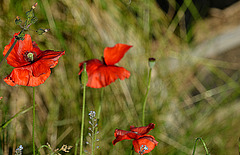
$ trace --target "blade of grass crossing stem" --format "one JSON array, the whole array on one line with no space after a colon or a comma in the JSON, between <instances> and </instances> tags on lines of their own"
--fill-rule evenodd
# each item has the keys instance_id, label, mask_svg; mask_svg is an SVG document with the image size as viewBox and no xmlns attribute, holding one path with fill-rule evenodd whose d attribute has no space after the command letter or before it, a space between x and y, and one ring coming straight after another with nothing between
<instances>
[{"instance_id":1,"label":"blade of grass crossing stem","mask_svg":"<svg viewBox=\"0 0 240 155\"><path fill-rule=\"evenodd\" d=\"M4 57L1 61L0 64L0 68L2 63L5 59L7 59L8 56L18 41L19 40L23 40L22 34L23 36L25 29L23 28L19 34L17 35L19 36L15 36L15 39L13 43Z\"/></svg>"},{"instance_id":2,"label":"blade of grass crossing stem","mask_svg":"<svg viewBox=\"0 0 240 155\"><path fill-rule=\"evenodd\" d=\"M7 53L1 61L0 64L0 68L2 63L5 59L6 59L14 47L18 40L16 39L15 38L14 42L10 48Z\"/></svg>"},{"instance_id":3,"label":"blade of grass crossing stem","mask_svg":"<svg viewBox=\"0 0 240 155\"><path fill-rule=\"evenodd\" d=\"M0 130L1 133L2 129L6 128L8 124L12 122L13 119L27 112L33 108L32 106L28 108L19 112L16 114L11 118L7 121L1 125Z\"/></svg>"},{"instance_id":4,"label":"blade of grass crossing stem","mask_svg":"<svg viewBox=\"0 0 240 155\"><path fill-rule=\"evenodd\" d=\"M199 138L196 138L194 146L192 155L195 155L196 147L197 142L199 139L202 143L206 152L206 155L210 155L206 145L204 141L201 137L197 137Z\"/></svg>"},{"instance_id":5,"label":"blade of grass crossing stem","mask_svg":"<svg viewBox=\"0 0 240 155\"><path fill-rule=\"evenodd\" d=\"M35 133L34 135L35 131L35 87L33 87L33 119L32 130L32 134L33 148L33 155L35 155L35 141L34 137Z\"/></svg>"}]
</instances>

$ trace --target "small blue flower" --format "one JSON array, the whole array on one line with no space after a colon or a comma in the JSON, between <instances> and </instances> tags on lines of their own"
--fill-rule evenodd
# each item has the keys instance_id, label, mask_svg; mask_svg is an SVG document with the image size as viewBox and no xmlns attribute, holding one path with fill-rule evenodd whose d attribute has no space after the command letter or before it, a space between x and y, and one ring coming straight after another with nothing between
<instances>
[{"instance_id":1,"label":"small blue flower","mask_svg":"<svg viewBox=\"0 0 240 155\"><path fill-rule=\"evenodd\" d=\"M22 155L23 146L21 144L15 151L15 155Z\"/></svg>"}]
</instances>

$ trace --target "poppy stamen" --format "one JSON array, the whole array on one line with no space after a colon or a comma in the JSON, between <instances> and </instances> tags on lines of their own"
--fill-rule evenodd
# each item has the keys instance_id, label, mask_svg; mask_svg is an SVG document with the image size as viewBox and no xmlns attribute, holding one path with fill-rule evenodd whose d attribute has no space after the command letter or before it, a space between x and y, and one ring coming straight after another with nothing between
<instances>
[{"instance_id":1,"label":"poppy stamen","mask_svg":"<svg viewBox=\"0 0 240 155\"><path fill-rule=\"evenodd\" d=\"M30 60L31 61L35 60L34 59L34 54L32 53L28 53L27 56Z\"/></svg>"},{"instance_id":2,"label":"poppy stamen","mask_svg":"<svg viewBox=\"0 0 240 155\"><path fill-rule=\"evenodd\" d=\"M24 53L24 58L27 62L31 62L31 63L35 61L37 60L35 60L37 56L35 52L31 52L27 51Z\"/></svg>"}]
</instances>

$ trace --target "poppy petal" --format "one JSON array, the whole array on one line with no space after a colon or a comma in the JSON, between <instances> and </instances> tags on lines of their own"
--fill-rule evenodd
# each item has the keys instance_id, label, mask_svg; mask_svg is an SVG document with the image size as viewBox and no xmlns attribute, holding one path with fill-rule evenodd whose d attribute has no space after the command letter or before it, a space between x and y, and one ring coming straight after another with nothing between
<instances>
[{"instance_id":1,"label":"poppy petal","mask_svg":"<svg viewBox=\"0 0 240 155\"><path fill-rule=\"evenodd\" d=\"M132 46L124 44L117 44L113 47L106 47L104 50L104 60L107 65L113 65L117 63L121 60L124 55Z\"/></svg>"},{"instance_id":2,"label":"poppy petal","mask_svg":"<svg viewBox=\"0 0 240 155\"><path fill-rule=\"evenodd\" d=\"M32 41L32 44L33 48L32 50L37 56L38 59L41 55L43 51L41 51L37 44L35 43L37 42Z\"/></svg>"},{"instance_id":3,"label":"poppy petal","mask_svg":"<svg viewBox=\"0 0 240 155\"><path fill-rule=\"evenodd\" d=\"M145 135L145 136L133 141L133 144L135 152L141 154L145 154L151 152L155 147L155 145L156 147L158 143L153 136L149 135Z\"/></svg>"},{"instance_id":4,"label":"poppy petal","mask_svg":"<svg viewBox=\"0 0 240 155\"><path fill-rule=\"evenodd\" d=\"M59 57L60 57L65 54L65 51L61 51L57 52L58 51L52 51L49 50L42 52L39 57L40 57L38 61L37 61L32 64L33 68L33 74L36 78L37 77L41 75L46 73L49 69L50 68L52 68L56 66L58 62Z\"/></svg>"},{"instance_id":5,"label":"poppy petal","mask_svg":"<svg viewBox=\"0 0 240 155\"><path fill-rule=\"evenodd\" d=\"M55 67L58 62L57 62L60 57L65 54L65 51L57 51L48 50L41 52L40 58L41 60L45 60L46 63L49 64L50 69L51 68Z\"/></svg>"},{"instance_id":6,"label":"poppy petal","mask_svg":"<svg viewBox=\"0 0 240 155\"><path fill-rule=\"evenodd\" d=\"M124 140L127 140L136 138L138 135L136 135L136 133L129 131L122 130L118 129L115 129L114 136L117 138L112 142L114 146L117 142Z\"/></svg>"},{"instance_id":7,"label":"poppy petal","mask_svg":"<svg viewBox=\"0 0 240 155\"><path fill-rule=\"evenodd\" d=\"M32 73L32 65L29 65L25 67L21 67L13 69L13 70L10 75L7 76L4 80L8 85L13 86L17 85L32 86L32 87L37 86L45 82L45 80L49 77L51 72L50 69L43 74L37 77L35 77Z\"/></svg>"},{"instance_id":8,"label":"poppy petal","mask_svg":"<svg viewBox=\"0 0 240 155\"><path fill-rule=\"evenodd\" d=\"M147 126L139 127L130 126L130 130L134 132L136 132L140 135L145 135L146 134L151 130L155 128L155 124L151 123Z\"/></svg>"},{"instance_id":9,"label":"poppy petal","mask_svg":"<svg viewBox=\"0 0 240 155\"><path fill-rule=\"evenodd\" d=\"M112 142L114 146L117 142L124 140L131 139L130 136L129 138L127 134L130 132L128 131L117 129L115 129L114 135L116 138L116 139L112 141L114 142Z\"/></svg>"},{"instance_id":10,"label":"poppy petal","mask_svg":"<svg viewBox=\"0 0 240 155\"><path fill-rule=\"evenodd\" d=\"M25 34L23 42L22 40L18 40L14 47L10 53L7 58L7 63L12 66L15 67L19 67L24 66L30 64L30 62L26 61L24 57L25 52L28 51L32 51L33 47L32 44L31 36L27 34ZM18 34L19 33L15 33L14 36L9 44L5 46L3 53L4 57L6 55L8 51L11 47L14 42L15 38Z\"/></svg>"},{"instance_id":11,"label":"poppy petal","mask_svg":"<svg viewBox=\"0 0 240 155\"><path fill-rule=\"evenodd\" d=\"M87 68L86 68L88 75L88 81L87 86L93 88L99 88L104 87L110 84L116 80L116 79L120 79L123 80L130 77L130 72L125 69L126 68L115 66L108 66L102 63L100 60L96 59L91 59L93 60L85 61L87 64ZM80 70L79 75L80 75L83 69L83 63L82 63L79 64Z\"/></svg>"}]
</instances>

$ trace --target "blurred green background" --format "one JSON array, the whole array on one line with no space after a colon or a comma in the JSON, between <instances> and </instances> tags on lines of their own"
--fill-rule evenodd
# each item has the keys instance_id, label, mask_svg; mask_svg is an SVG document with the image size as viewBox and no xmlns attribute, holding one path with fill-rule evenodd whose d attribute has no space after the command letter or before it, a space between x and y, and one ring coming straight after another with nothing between
<instances>
[{"instance_id":1,"label":"blurred green background","mask_svg":"<svg viewBox=\"0 0 240 155\"><path fill-rule=\"evenodd\" d=\"M240 64L239 57L239 24L240 6L237 2L223 9L205 7L202 14L198 6L187 0L180 4L173 0L169 0L169 11L163 12L156 0L146 0L54 0L1 0L0 5L0 47L2 51L12 38L13 34L21 30L14 22L16 15L25 21L25 14L35 2L39 2L35 12L38 22L30 27L29 33L42 50L63 50L67 53L60 58L57 66L53 69L50 77L41 85L36 88L37 119L36 126L36 144L38 148L48 142L53 149L59 148L64 144L74 146L80 134L82 98L82 89L80 85L78 75L79 69L78 64L83 61L94 58L101 58L104 48L113 46L117 43L125 43L133 46L118 65L124 67L131 72L130 78L123 81L119 80L104 89L101 117L99 124L99 138L97 154L104 155L108 154L115 155L129 154L131 150L132 140L120 142L113 146L114 132L116 128L129 130L130 125L141 126L143 96L146 94L148 70L148 57L154 57L157 61L152 73L151 85L146 108L146 124L151 123L156 124L156 128L149 133L154 136L159 143L150 154L156 155L161 154L191 154L195 139L201 136L205 141L211 154L223 155L228 154L238 154L238 141L240 133L240 105L239 98L240 94L239 73ZM13 70L5 61L0 70L0 94L3 98L0 102L0 119L1 125L18 112L32 105L32 87L17 86L11 87L2 80ZM14 150L20 145L23 145L23 154L31 154L32 113L30 111L14 119L1 133L0 146L0 154L14 154ZM101 96L101 89L87 88L86 97L87 114L91 109L97 111ZM40 36L35 31L40 28L50 28L50 32ZM84 141L88 141L88 117L86 117L86 124L84 134ZM197 144L197 154L205 154L202 145ZM190 12L191 18L189 24L185 17L187 16L186 11ZM42 149L41 154L47 154L48 150ZM83 150L90 150L89 146L85 145ZM75 153L73 148L69 154ZM0 58L4 58L1 53Z\"/></svg>"}]
</instances>

